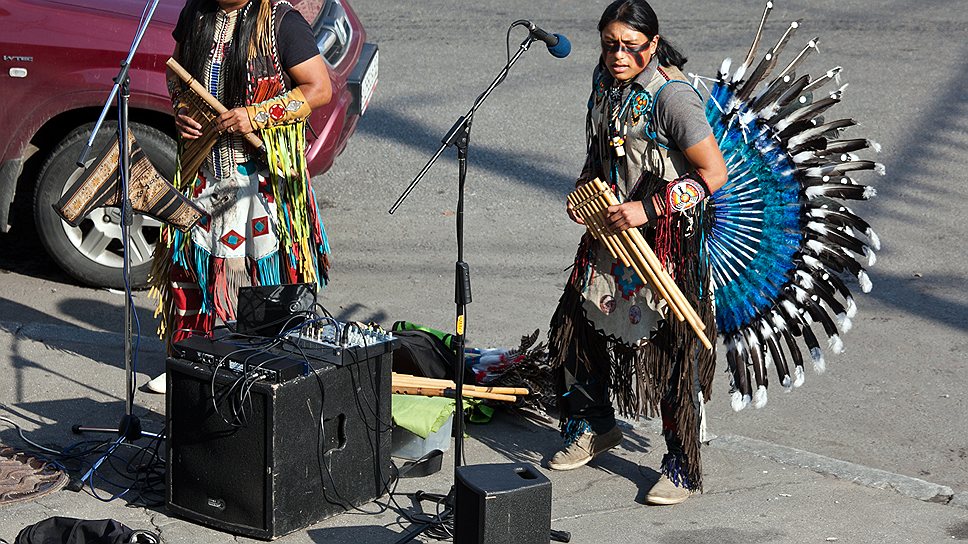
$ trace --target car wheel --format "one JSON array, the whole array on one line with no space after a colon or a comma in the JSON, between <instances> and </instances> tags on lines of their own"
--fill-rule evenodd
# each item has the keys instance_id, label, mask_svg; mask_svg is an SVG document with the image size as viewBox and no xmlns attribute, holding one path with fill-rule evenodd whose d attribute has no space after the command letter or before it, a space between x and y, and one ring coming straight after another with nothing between
<instances>
[{"instance_id":1,"label":"car wheel","mask_svg":"<svg viewBox=\"0 0 968 544\"><path fill-rule=\"evenodd\" d=\"M121 233L121 216L119 208L98 208L89 213L77 227L71 227L54 211L53 206L83 173L83 168L77 167L76 162L93 126L89 124L74 129L54 148L39 174L34 199L34 218L39 236L51 257L67 273L81 282L96 287L124 288L123 267L124 252ZM130 280L132 288L145 287L151 266L152 254L160 232L160 221L135 213L131 227L131 260ZM172 138L149 126L131 122L131 129L146 155L161 175L170 180L174 177L176 145ZM116 123L104 123L91 149L95 154L112 138L116 138Z\"/></svg>"}]
</instances>

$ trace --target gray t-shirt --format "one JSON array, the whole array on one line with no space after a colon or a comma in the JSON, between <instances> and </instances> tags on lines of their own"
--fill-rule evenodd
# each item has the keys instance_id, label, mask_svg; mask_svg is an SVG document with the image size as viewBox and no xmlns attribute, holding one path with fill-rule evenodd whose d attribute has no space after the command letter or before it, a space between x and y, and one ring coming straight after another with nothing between
<instances>
[{"instance_id":1,"label":"gray t-shirt","mask_svg":"<svg viewBox=\"0 0 968 544\"><path fill-rule=\"evenodd\" d=\"M665 146L682 151L698 143L710 135L712 131L705 114L705 108L701 98L689 84L671 81L658 94L655 110L657 142ZM653 57L652 61L633 81L629 88L636 85L640 88L646 88L658 68L658 60Z\"/></svg>"}]
</instances>

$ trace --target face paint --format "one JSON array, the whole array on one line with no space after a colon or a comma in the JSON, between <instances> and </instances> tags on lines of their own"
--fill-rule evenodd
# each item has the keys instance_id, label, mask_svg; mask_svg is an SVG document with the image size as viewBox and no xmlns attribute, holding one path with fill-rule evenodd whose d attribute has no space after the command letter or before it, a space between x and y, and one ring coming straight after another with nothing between
<instances>
[{"instance_id":1,"label":"face paint","mask_svg":"<svg viewBox=\"0 0 968 544\"><path fill-rule=\"evenodd\" d=\"M613 77L620 81L629 81L641 73L648 64L656 49L655 45L658 39L655 35L651 37L619 21L612 21L603 28L600 35L602 51L602 61Z\"/></svg>"},{"instance_id":2,"label":"face paint","mask_svg":"<svg viewBox=\"0 0 968 544\"><path fill-rule=\"evenodd\" d=\"M651 42L636 46L629 46L620 41L609 43L604 41L601 43L603 54L615 54L622 52L633 58L638 67L643 67L646 63L645 57L643 53L649 49Z\"/></svg>"}]
</instances>

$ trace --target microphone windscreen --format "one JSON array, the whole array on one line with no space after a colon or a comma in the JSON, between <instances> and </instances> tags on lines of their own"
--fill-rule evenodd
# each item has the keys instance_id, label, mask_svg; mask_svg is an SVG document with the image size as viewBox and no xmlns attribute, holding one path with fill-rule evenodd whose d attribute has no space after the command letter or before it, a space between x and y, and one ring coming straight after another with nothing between
<instances>
[{"instance_id":1,"label":"microphone windscreen","mask_svg":"<svg viewBox=\"0 0 968 544\"><path fill-rule=\"evenodd\" d=\"M558 38L558 42L556 45L547 47L549 51L555 58L565 58L571 53L571 44L567 37L560 34L554 34L554 36Z\"/></svg>"}]
</instances>

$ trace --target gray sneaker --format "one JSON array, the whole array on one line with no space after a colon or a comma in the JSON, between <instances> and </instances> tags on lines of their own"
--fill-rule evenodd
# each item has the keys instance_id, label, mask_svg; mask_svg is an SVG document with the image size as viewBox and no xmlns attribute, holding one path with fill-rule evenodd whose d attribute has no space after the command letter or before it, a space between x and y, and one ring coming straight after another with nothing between
<instances>
[{"instance_id":1,"label":"gray sneaker","mask_svg":"<svg viewBox=\"0 0 968 544\"><path fill-rule=\"evenodd\" d=\"M587 431L578 437L575 441L556 453L548 463L548 467L554 470L571 470L582 466L586 464L597 455L617 446L622 442L623 436L621 430L616 426L602 435L598 435L591 431Z\"/></svg>"}]
</instances>

